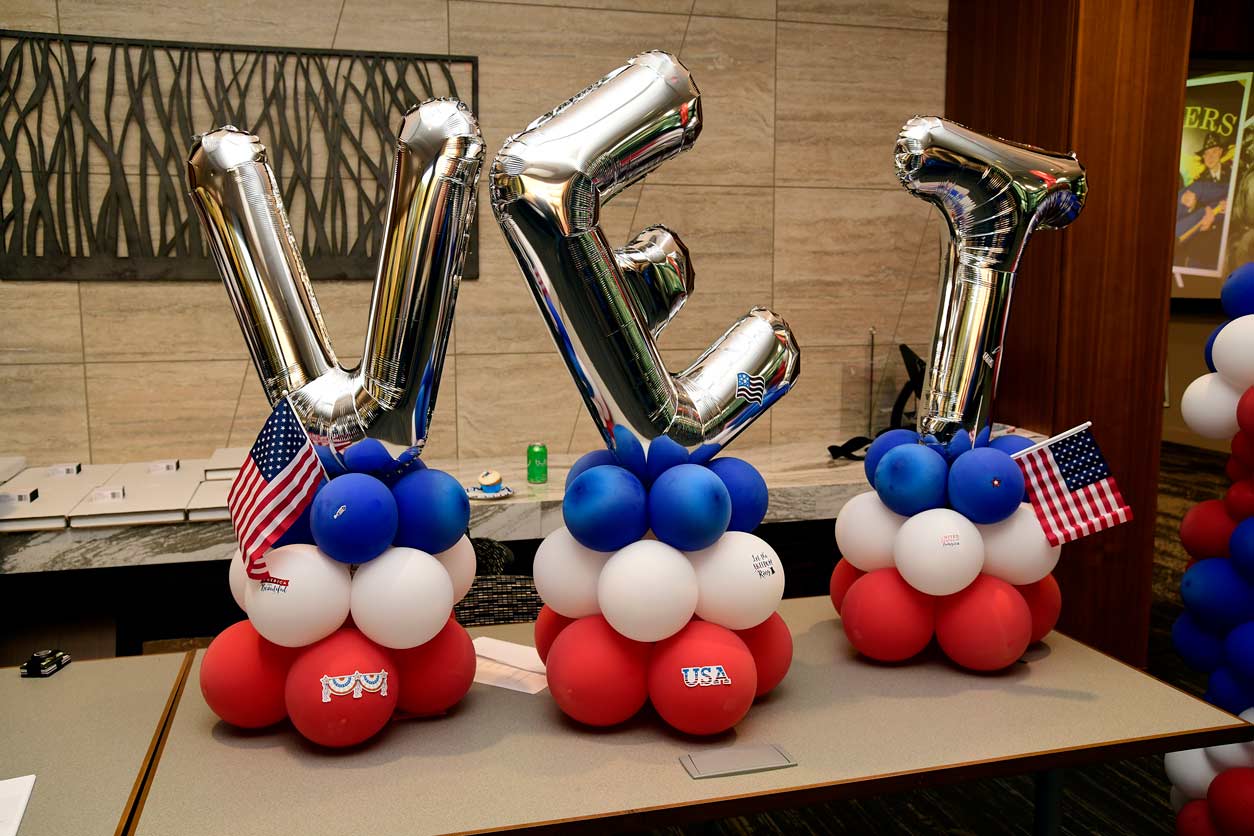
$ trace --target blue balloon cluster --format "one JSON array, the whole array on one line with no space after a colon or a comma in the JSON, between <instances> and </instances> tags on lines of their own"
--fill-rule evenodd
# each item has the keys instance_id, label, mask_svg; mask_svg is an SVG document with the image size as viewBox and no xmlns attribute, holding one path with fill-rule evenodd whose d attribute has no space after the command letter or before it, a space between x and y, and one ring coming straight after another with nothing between
<instances>
[{"instance_id":1,"label":"blue balloon cluster","mask_svg":"<svg viewBox=\"0 0 1254 836\"><path fill-rule=\"evenodd\" d=\"M274 546L309 542L337 561L353 564L365 563L393 546L406 546L434 554L450 549L468 530L470 507L465 491L452 475L425 467L414 451L407 451L395 460L376 439L365 439L345 449L342 464L323 447L318 451L330 480L322 483L309 506Z\"/></svg>"},{"instance_id":2,"label":"blue balloon cluster","mask_svg":"<svg viewBox=\"0 0 1254 836\"><path fill-rule=\"evenodd\" d=\"M910 430L896 429L881 434L869 447L864 464L867 479L885 506L900 515L910 516L935 508L949 507L978 524L989 524L1002 521L1011 515L1025 499L1025 481L1021 470L1010 454L1032 445L1031 440L1009 434L990 441L988 432L978 433L974 448L965 432L946 445L939 444L932 436L922 437Z\"/></svg>"},{"instance_id":3,"label":"blue balloon cluster","mask_svg":"<svg viewBox=\"0 0 1254 836\"><path fill-rule=\"evenodd\" d=\"M716 458L704 465L693 463L686 449L669 438L661 437L651 442L646 455L638 442L617 454L602 449L579 458L567 476L562 518L573 537L585 547L602 552L616 551L640 539L650 530L661 541L683 551L696 551L714 544L727 530L750 531L758 526L766 515L768 500L765 480L750 463L731 457Z\"/></svg>"}]
</instances>

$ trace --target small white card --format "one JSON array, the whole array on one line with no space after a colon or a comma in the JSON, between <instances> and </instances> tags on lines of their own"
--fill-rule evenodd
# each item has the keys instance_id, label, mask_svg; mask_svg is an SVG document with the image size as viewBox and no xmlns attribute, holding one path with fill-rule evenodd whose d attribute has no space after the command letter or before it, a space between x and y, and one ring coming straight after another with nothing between
<instances>
[{"instance_id":1,"label":"small white card","mask_svg":"<svg viewBox=\"0 0 1254 836\"><path fill-rule=\"evenodd\" d=\"M16 836L31 794L36 776L32 774L0 781L0 836Z\"/></svg>"},{"instance_id":2,"label":"small white card","mask_svg":"<svg viewBox=\"0 0 1254 836\"><path fill-rule=\"evenodd\" d=\"M69 462L67 463L60 463L54 464L48 467L47 471L50 476L67 476L79 474L82 470L82 466L80 462Z\"/></svg>"},{"instance_id":3,"label":"small white card","mask_svg":"<svg viewBox=\"0 0 1254 836\"><path fill-rule=\"evenodd\" d=\"M38 499L38 488L30 488L26 490L8 491L0 491L0 504L7 503L29 503Z\"/></svg>"},{"instance_id":4,"label":"small white card","mask_svg":"<svg viewBox=\"0 0 1254 836\"><path fill-rule=\"evenodd\" d=\"M125 498L125 486L121 485L115 485L111 486L101 486L93 489L90 500L92 502L104 502L119 501Z\"/></svg>"},{"instance_id":5,"label":"small white card","mask_svg":"<svg viewBox=\"0 0 1254 836\"><path fill-rule=\"evenodd\" d=\"M148 463L148 473L160 473L175 472L179 470L181 462L177 459L168 459L166 460L157 460Z\"/></svg>"},{"instance_id":6,"label":"small white card","mask_svg":"<svg viewBox=\"0 0 1254 836\"><path fill-rule=\"evenodd\" d=\"M531 694L539 693L547 687L544 665L534 647L504 641L487 637L479 637L473 640L477 657L474 681L483 684Z\"/></svg>"}]
</instances>

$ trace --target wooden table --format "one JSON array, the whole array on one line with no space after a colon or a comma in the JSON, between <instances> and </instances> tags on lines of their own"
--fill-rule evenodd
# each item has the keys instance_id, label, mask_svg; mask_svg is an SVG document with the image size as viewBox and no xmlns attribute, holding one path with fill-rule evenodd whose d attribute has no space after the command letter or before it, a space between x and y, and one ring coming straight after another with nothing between
<instances>
[{"instance_id":1,"label":"wooden table","mask_svg":"<svg viewBox=\"0 0 1254 836\"><path fill-rule=\"evenodd\" d=\"M871 664L853 655L827 598L787 600L780 610L794 633L796 650L791 673L775 693L757 704L735 730L715 739L691 739L669 731L647 712L622 728L593 732L564 719L546 691L534 696L476 685L448 718L397 723L360 750L337 753L320 751L286 728L264 734L237 732L216 721L194 686L185 691L139 819L138 834L303 834L471 833L530 827L604 831L715 817L985 776L1022 773L1254 738L1254 727L1055 632L1031 660L1001 675L975 676L935 660L897 667ZM694 782L677 761L685 753L744 742L778 743L799 762L795 768ZM530 644L531 624L472 631ZM1048 802L1052 785L1041 784Z\"/></svg>"},{"instance_id":2,"label":"wooden table","mask_svg":"<svg viewBox=\"0 0 1254 836\"><path fill-rule=\"evenodd\" d=\"M65 836L69 834L106 834L125 831L130 813L147 784L149 767L164 738L165 727L193 658L190 652L94 661L77 661L47 679L22 679L15 667L0 670L0 779L35 773L37 779L19 831L20 836Z\"/></svg>"}]
</instances>

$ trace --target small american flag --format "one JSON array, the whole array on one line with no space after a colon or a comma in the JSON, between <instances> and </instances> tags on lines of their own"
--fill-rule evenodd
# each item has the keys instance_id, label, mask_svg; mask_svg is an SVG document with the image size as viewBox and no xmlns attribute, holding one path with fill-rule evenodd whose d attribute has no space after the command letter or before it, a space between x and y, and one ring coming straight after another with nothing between
<instances>
[{"instance_id":1,"label":"small american flag","mask_svg":"<svg viewBox=\"0 0 1254 836\"><path fill-rule=\"evenodd\" d=\"M1131 520L1133 511L1126 504L1094 439L1087 423L1014 456L1025 475L1029 499L1050 544L1057 546Z\"/></svg>"},{"instance_id":2,"label":"small american flag","mask_svg":"<svg viewBox=\"0 0 1254 836\"><path fill-rule=\"evenodd\" d=\"M765 391L765 382L764 378L740 371L737 375L735 395L742 398L746 401L758 404L762 404Z\"/></svg>"},{"instance_id":3,"label":"small american flag","mask_svg":"<svg viewBox=\"0 0 1254 836\"><path fill-rule=\"evenodd\" d=\"M246 463L234 480L228 495L228 507L248 576L263 581L269 577L264 555L273 543L281 537L311 502L323 477L322 467L311 442L285 398L268 418L250 452Z\"/></svg>"}]
</instances>

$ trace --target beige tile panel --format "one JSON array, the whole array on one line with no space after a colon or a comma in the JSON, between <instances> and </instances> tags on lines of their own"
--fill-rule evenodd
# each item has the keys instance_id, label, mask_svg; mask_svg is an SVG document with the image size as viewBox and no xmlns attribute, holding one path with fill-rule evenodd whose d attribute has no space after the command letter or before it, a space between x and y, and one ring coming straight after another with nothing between
<instances>
[{"instance_id":1,"label":"beige tile panel","mask_svg":"<svg viewBox=\"0 0 1254 836\"><path fill-rule=\"evenodd\" d=\"M778 0L777 16L781 20L803 21L858 26L878 26L945 31L947 24L947 0Z\"/></svg>"},{"instance_id":2,"label":"beige tile panel","mask_svg":"<svg viewBox=\"0 0 1254 836\"><path fill-rule=\"evenodd\" d=\"M696 0L693 10L694 15L714 15L732 17L766 19L774 19L776 15L777 0Z\"/></svg>"},{"instance_id":3,"label":"beige tile panel","mask_svg":"<svg viewBox=\"0 0 1254 836\"><path fill-rule=\"evenodd\" d=\"M49 363L82 362L83 356L79 311L79 290L76 282L27 282L0 281L0 363Z\"/></svg>"},{"instance_id":4,"label":"beige tile panel","mask_svg":"<svg viewBox=\"0 0 1254 836\"><path fill-rule=\"evenodd\" d=\"M693 4L693 0L578 0L574 2L570 0L503 0L504 4L515 5L561 7L575 5L585 9L612 11L630 11L664 13L678 16L687 15ZM472 4L480 0L472 0Z\"/></svg>"},{"instance_id":5,"label":"beige tile panel","mask_svg":"<svg viewBox=\"0 0 1254 836\"><path fill-rule=\"evenodd\" d=\"M899 30L787 23L778 25L776 183L784 185L898 188L893 169L893 145L902 124L916 114L941 114L944 109L946 38L945 32L904 33Z\"/></svg>"},{"instance_id":6,"label":"beige tile panel","mask_svg":"<svg viewBox=\"0 0 1254 836\"><path fill-rule=\"evenodd\" d=\"M219 0L209 3L195 0L58 0L62 33L109 37L126 37L181 41L317 47L330 48L343 0L310 0L295 5L284 0Z\"/></svg>"},{"instance_id":7,"label":"beige tile panel","mask_svg":"<svg viewBox=\"0 0 1254 836\"><path fill-rule=\"evenodd\" d=\"M52 0L6 0L0 7L0 28L44 32L58 32L56 9L56 3Z\"/></svg>"},{"instance_id":8,"label":"beige tile panel","mask_svg":"<svg viewBox=\"0 0 1254 836\"><path fill-rule=\"evenodd\" d=\"M489 355L459 355L457 361L458 449L461 457L502 456L523 456L528 443L541 440L553 449L565 449L576 417L585 410L563 362L554 351L533 354Z\"/></svg>"},{"instance_id":9,"label":"beige tile panel","mask_svg":"<svg viewBox=\"0 0 1254 836\"><path fill-rule=\"evenodd\" d=\"M692 73L700 89L704 124L701 136L693 148L658 169L651 182L672 183L771 185L774 151L775 67L775 24L769 21L706 17L692 17L680 57Z\"/></svg>"},{"instance_id":10,"label":"beige tile panel","mask_svg":"<svg viewBox=\"0 0 1254 836\"><path fill-rule=\"evenodd\" d=\"M5 453L25 456L31 466L69 460L90 461L87 416L82 364L52 364L48 365L0 365L0 390L4 395L0 402L0 449Z\"/></svg>"},{"instance_id":11,"label":"beige tile panel","mask_svg":"<svg viewBox=\"0 0 1254 836\"><path fill-rule=\"evenodd\" d=\"M942 253L948 244L939 213L929 207L926 225L909 285L901 304L901 310L894 334L893 344L906 343L922 356L926 357L935 326Z\"/></svg>"},{"instance_id":12,"label":"beige tile panel","mask_svg":"<svg viewBox=\"0 0 1254 836\"><path fill-rule=\"evenodd\" d=\"M790 322L804 353L818 346L861 345L867 343L869 327L875 327L882 340L894 334L923 236L933 234L926 231L926 216L932 209L903 191L824 189L777 189L776 202L774 309Z\"/></svg>"},{"instance_id":13,"label":"beige tile panel","mask_svg":"<svg viewBox=\"0 0 1254 836\"><path fill-rule=\"evenodd\" d=\"M771 409L772 423L771 442L775 444L812 440L820 450L833 443L842 443L851 436L865 434L869 370L867 366L868 353L865 346L848 346L835 348L803 348L801 373L794 389Z\"/></svg>"},{"instance_id":14,"label":"beige tile panel","mask_svg":"<svg viewBox=\"0 0 1254 836\"><path fill-rule=\"evenodd\" d=\"M333 47L343 50L391 51L419 53L448 53L448 3L444 0L347 0L344 5Z\"/></svg>"},{"instance_id":15,"label":"beige tile panel","mask_svg":"<svg viewBox=\"0 0 1254 836\"><path fill-rule=\"evenodd\" d=\"M162 457L205 457L228 442L246 360L196 361L170 362L93 363L86 367L93 460L100 463L129 462Z\"/></svg>"},{"instance_id":16,"label":"beige tile panel","mask_svg":"<svg viewBox=\"0 0 1254 836\"><path fill-rule=\"evenodd\" d=\"M147 360L218 360L247 358L248 354L222 282L200 281L131 281L127 282L83 282L82 289L84 352L88 362Z\"/></svg>"}]
</instances>

